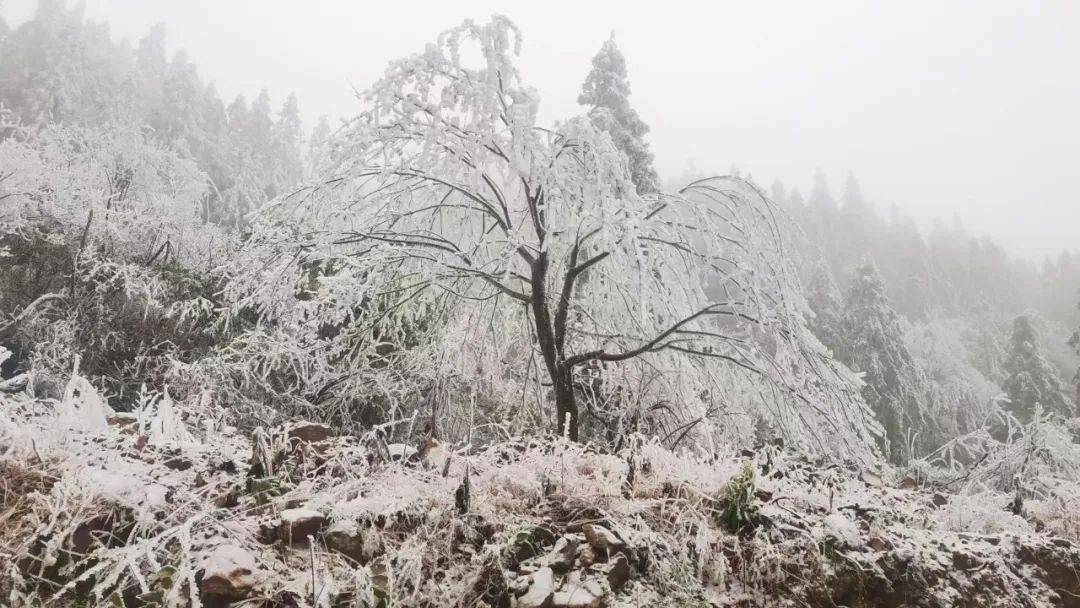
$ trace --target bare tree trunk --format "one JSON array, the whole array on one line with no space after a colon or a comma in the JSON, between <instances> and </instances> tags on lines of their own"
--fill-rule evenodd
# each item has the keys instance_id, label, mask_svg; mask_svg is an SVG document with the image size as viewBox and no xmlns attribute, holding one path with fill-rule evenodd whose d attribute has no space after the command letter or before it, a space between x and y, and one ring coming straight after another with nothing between
<instances>
[{"instance_id":1,"label":"bare tree trunk","mask_svg":"<svg viewBox=\"0 0 1080 608\"><path fill-rule=\"evenodd\" d=\"M571 370L560 364L559 372L554 378L556 402L556 408L558 419L558 430L561 435L566 435L571 441L579 441L578 417L578 409L572 381Z\"/></svg>"},{"instance_id":2,"label":"bare tree trunk","mask_svg":"<svg viewBox=\"0 0 1080 608\"><path fill-rule=\"evenodd\" d=\"M578 441L578 411L572 381L572 365L567 365L562 351L559 337L556 333L548 305L545 282L548 268L547 252L540 254L532 265L532 292L530 303L536 328L538 343L554 388L558 432L574 441Z\"/></svg>"}]
</instances>

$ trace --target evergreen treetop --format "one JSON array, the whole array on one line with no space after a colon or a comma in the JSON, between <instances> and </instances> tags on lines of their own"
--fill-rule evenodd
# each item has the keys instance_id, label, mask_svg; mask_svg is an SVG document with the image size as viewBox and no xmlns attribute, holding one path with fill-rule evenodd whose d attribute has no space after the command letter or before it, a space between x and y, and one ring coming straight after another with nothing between
<instances>
[{"instance_id":1,"label":"evergreen treetop","mask_svg":"<svg viewBox=\"0 0 1080 608\"><path fill-rule=\"evenodd\" d=\"M644 139L650 128L629 104L630 87L625 58L616 45L613 34L603 45L592 61L592 69L586 78L578 99L579 104L589 106L589 117L594 126L610 135L617 148L627 157L632 180L639 194L651 193L659 189L658 177L653 165L653 155Z\"/></svg>"}]
</instances>

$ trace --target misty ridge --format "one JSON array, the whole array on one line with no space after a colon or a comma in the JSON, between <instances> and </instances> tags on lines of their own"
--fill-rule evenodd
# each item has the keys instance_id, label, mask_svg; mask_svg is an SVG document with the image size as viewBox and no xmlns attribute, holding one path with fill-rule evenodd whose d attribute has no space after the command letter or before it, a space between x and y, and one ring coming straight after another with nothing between
<instances>
[{"instance_id":1,"label":"misty ridge","mask_svg":"<svg viewBox=\"0 0 1080 608\"><path fill-rule=\"evenodd\" d=\"M0 606L138 606L610 608L637 606L1080 606L1080 248L1032 261L953 219L925 225L854 176L788 176L763 185L739 168L658 172L648 124L634 107L633 74L614 32L581 61L578 113L548 121L521 58L545 47L505 15L454 22L358 88L352 114L306 124L303 93L274 99L265 88L225 100L183 50L170 55L165 24L129 43L63 0L41 0L25 21L0 23Z\"/></svg>"}]
</instances>

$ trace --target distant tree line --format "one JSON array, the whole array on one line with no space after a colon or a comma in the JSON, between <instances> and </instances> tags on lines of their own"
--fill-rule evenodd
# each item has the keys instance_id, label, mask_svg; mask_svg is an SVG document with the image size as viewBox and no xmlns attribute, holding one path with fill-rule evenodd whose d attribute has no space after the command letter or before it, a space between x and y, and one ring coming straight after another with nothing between
<instances>
[{"instance_id":1,"label":"distant tree line","mask_svg":"<svg viewBox=\"0 0 1080 608\"><path fill-rule=\"evenodd\" d=\"M263 202L292 188L301 178L304 137L297 96L290 94L277 109L265 88L251 101L241 94L226 106L213 84L205 82L183 50L167 58L165 26L158 24L133 46L128 40L113 42L108 25L85 20L82 5L69 8L64 0L41 0L32 18L12 29L0 19L0 106L5 116L0 137L19 127L34 129L50 124L96 128L122 123L139 127L155 143L194 160L205 175L209 186L204 203L204 216L208 220L224 224L242 224L244 215Z\"/></svg>"},{"instance_id":2,"label":"distant tree line","mask_svg":"<svg viewBox=\"0 0 1080 608\"><path fill-rule=\"evenodd\" d=\"M929 453L949 439L981 427L994 412L1010 413L1020 422L1030 421L1037 408L1050 415L1069 417L1080 415L1079 337L1068 329L1080 324L1076 303L1080 298L1080 251L1064 251L1039 265L1011 256L991 238L971 236L958 221L950 226L938 220L926 236L894 207L885 218L864 195L855 176L848 174L839 202L832 196L825 175L818 171L809 198L777 181L770 188L771 197L790 213L802 229L793 237L809 307L814 311L811 329L839 360L865 376L864 396L885 425L891 458L898 462Z\"/></svg>"}]
</instances>

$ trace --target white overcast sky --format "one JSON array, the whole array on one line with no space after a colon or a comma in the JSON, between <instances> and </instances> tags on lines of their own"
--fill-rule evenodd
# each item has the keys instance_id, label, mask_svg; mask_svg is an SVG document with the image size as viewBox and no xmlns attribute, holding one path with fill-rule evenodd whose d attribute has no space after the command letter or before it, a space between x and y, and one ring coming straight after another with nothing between
<instances>
[{"instance_id":1,"label":"white overcast sky","mask_svg":"<svg viewBox=\"0 0 1080 608\"><path fill-rule=\"evenodd\" d=\"M366 87L393 58L419 50L440 31L470 17L483 20L495 12L506 14L524 31L520 65L524 79L542 93L541 119L555 120L580 112L575 97L596 51L612 30L629 63L634 105L652 128L650 139L662 175L679 176L692 161L700 171L726 171L733 163L767 186L776 177L807 192L815 169L826 171L836 196L847 171L853 170L880 209L894 204L925 226L934 218L960 218L972 233L993 235L1018 254L1031 257L1080 246L1080 0L814 1L597 2L552 0L520 2L485 0L400 1L332 0L85 0L88 18L110 21L114 38L140 39L154 22L166 22L171 50L186 49L204 78L215 81L223 95L254 94L265 85L277 103L294 90L300 97L308 128L317 115L346 116L357 107L351 89ZM31 15L36 0L0 0L0 13L12 26Z\"/></svg>"}]
</instances>

